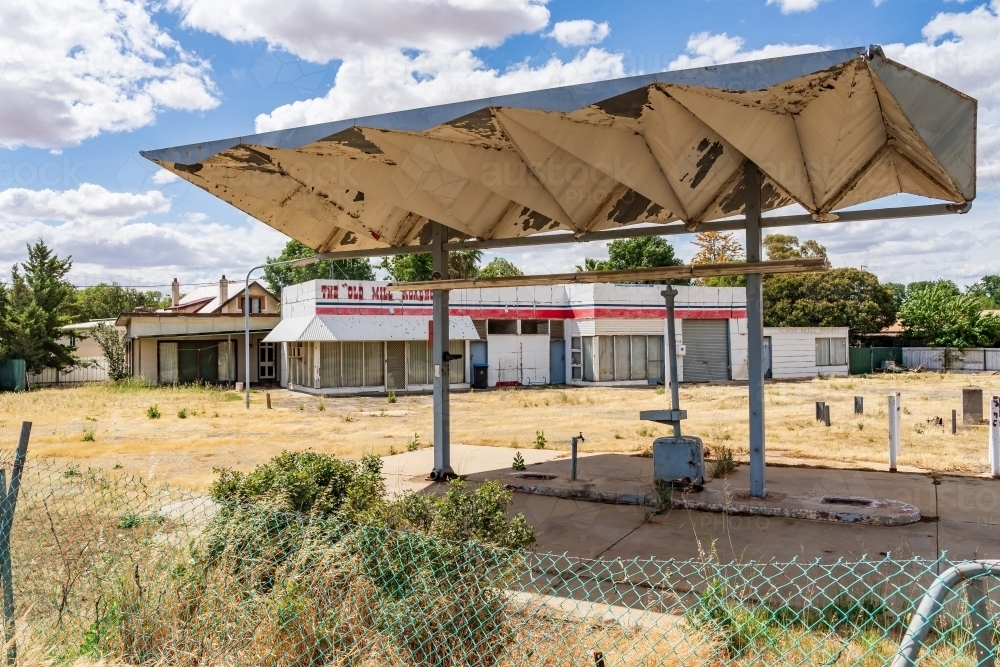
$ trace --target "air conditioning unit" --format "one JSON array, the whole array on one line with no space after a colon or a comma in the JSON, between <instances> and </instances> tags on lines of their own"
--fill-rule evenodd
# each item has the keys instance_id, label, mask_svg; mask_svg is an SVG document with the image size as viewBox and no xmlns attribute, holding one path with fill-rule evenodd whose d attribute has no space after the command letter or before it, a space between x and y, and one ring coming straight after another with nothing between
<instances>
[{"instance_id":1,"label":"air conditioning unit","mask_svg":"<svg viewBox=\"0 0 1000 667\"><path fill-rule=\"evenodd\" d=\"M304 358L304 345L301 343L294 343L290 345L289 352L289 356L294 359L300 359Z\"/></svg>"}]
</instances>

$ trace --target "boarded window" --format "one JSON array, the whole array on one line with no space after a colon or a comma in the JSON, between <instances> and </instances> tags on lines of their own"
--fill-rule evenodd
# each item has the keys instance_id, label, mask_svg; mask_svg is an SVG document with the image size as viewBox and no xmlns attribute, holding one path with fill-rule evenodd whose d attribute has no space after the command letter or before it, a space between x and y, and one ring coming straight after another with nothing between
<instances>
[{"instance_id":1,"label":"boarded window","mask_svg":"<svg viewBox=\"0 0 1000 667\"><path fill-rule=\"evenodd\" d=\"M587 337L582 338L583 381L595 382L594 361L594 337Z\"/></svg>"},{"instance_id":2,"label":"boarded window","mask_svg":"<svg viewBox=\"0 0 1000 667\"><path fill-rule=\"evenodd\" d=\"M341 382L340 343L336 342L323 342L321 345L321 387L328 388L339 387Z\"/></svg>"},{"instance_id":3,"label":"boarded window","mask_svg":"<svg viewBox=\"0 0 1000 667\"><path fill-rule=\"evenodd\" d=\"M631 379L630 336L614 336L614 343L615 349L614 380L621 381Z\"/></svg>"},{"instance_id":4,"label":"boarded window","mask_svg":"<svg viewBox=\"0 0 1000 667\"><path fill-rule=\"evenodd\" d=\"M664 336L647 336L647 379L661 380L665 379L664 360L665 356L664 351Z\"/></svg>"},{"instance_id":5,"label":"boarded window","mask_svg":"<svg viewBox=\"0 0 1000 667\"><path fill-rule=\"evenodd\" d=\"M408 370L408 381L410 385L425 385L433 383L429 371L429 364L430 356L428 346L426 341L409 341Z\"/></svg>"},{"instance_id":6,"label":"boarded window","mask_svg":"<svg viewBox=\"0 0 1000 667\"><path fill-rule=\"evenodd\" d=\"M510 320L490 319L488 322L488 333L494 335L515 335L518 333L517 324L517 320Z\"/></svg>"},{"instance_id":7,"label":"boarded window","mask_svg":"<svg viewBox=\"0 0 1000 667\"><path fill-rule=\"evenodd\" d=\"M230 382L235 380L234 345L232 341L224 341L219 343L217 365L217 374L219 382Z\"/></svg>"},{"instance_id":8,"label":"boarded window","mask_svg":"<svg viewBox=\"0 0 1000 667\"><path fill-rule=\"evenodd\" d=\"M847 365L847 339L843 338L816 338L816 366L840 366Z\"/></svg>"},{"instance_id":9,"label":"boarded window","mask_svg":"<svg viewBox=\"0 0 1000 667\"><path fill-rule=\"evenodd\" d=\"M462 355L463 358L454 360L450 362L449 383L454 384L465 383L465 345L464 341L458 340L451 340L449 343L449 352L453 355Z\"/></svg>"},{"instance_id":10,"label":"boarded window","mask_svg":"<svg viewBox=\"0 0 1000 667\"><path fill-rule=\"evenodd\" d=\"M608 381L613 381L615 378L615 357L614 336L598 336L598 379L603 382Z\"/></svg>"},{"instance_id":11,"label":"boarded window","mask_svg":"<svg viewBox=\"0 0 1000 667\"><path fill-rule=\"evenodd\" d=\"M647 375L647 349L646 336L631 336L631 380L637 380L646 379Z\"/></svg>"},{"instance_id":12,"label":"boarded window","mask_svg":"<svg viewBox=\"0 0 1000 667\"><path fill-rule=\"evenodd\" d=\"M160 342L159 347L159 382L162 384L174 384L179 381L178 370L178 346L176 342Z\"/></svg>"},{"instance_id":13,"label":"boarded window","mask_svg":"<svg viewBox=\"0 0 1000 667\"><path fill-rule=\"evenodd\" d=\"M289 379L289 383L295 385L306 385L311 386L311 382L308 378L306 371L307 347L305 343L298 342L288 343L289 365L288 363Z\"/></svg>"},{"instance_id":14,"label":"boarded window","mask_svg":"<svg viewBox=\"0 0 1000 667\"><path fill-rule=\"evenodd\" d=\"M371 387L384 386L384 344L381 342L366 342L364 345L365 367L365 386Z\"/></svg>"},{"instance_id":15,"label":"boarded window","mask_svg":"<svg viewBox=\"0 0 1000 667\"><path fill-rule=\"evenodd\" d=\"M360 342L344 342L342 345L342 374L344 387L359 387L364 386L364 344Z\"/></svg>"},{"instance_id":16,"label":"boarded window","mask_svg":"<svg viewBox=\"0 0 1000 667\"><path fill-rule=\"evenodd\" d=\"M548 320L526 320L520 320L520 333L523 335L547 335L549 332L549 327Z\"/></svg>"}]
</instances>

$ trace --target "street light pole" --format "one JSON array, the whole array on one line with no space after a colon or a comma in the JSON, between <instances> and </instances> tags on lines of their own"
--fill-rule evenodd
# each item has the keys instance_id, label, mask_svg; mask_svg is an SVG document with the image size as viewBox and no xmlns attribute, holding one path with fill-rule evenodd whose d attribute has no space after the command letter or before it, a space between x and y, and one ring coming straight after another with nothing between
<instances>
[{"instance_id":1,"label":"street light pole","mask_svg":"<svg viewBox=\"0 0 1000 667\"><path fill-rule=\"evenodd\" d=\"M252 273L257 270L271 266L285 265L300 266L309 265L321 260L316 255L304 258L267 263L253 267L248 272L246 277L243 297L244 301L245 331L245 404L247 409L249 409L250 401L250 336L249 317L250 311L249 280Z\"/></svg>"}]
</instances>

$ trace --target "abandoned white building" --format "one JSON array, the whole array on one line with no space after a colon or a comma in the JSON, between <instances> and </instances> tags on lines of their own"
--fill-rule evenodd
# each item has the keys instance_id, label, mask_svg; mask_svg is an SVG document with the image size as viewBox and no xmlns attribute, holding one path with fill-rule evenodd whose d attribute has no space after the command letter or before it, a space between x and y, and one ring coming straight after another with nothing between
<instances>
[{"instance_id":1,"label":"abandoned white building","mask_svg":"<svg viewBox=\"0 0 1000 667\"><path fill-rule=\"evenodd\" d=\"M173 281L171 306L152 312L122 313L116 323L126 329L128 342L128 356L132 374L159 384L182 384L199 382L221 384L248 381L244 358L244 313L243 282L230 281L223 275L219 282L199 287L182 297L178 280ZM260 342L279 322L278 299L256 280L249 285L251 362L248 379L252 383L277 383L280 361L275 345Z\"/></svg>"},{"instance_id":2,"label":"abandoned white building","mask_svg":"<svg viewBox=\"0 0 1000 667\"><path fill-rule=\"evenodd\" d=\"M555 384L588 385L642 385L664 382L665 306L658 285L594 285L455 290L451 294L450 351L463 357L451 363L450 377L452 388ZM432 293L424 290L390 294L385 283L316 280L283 288L281 322L262 342L281 345L281 385L307 393L328 394L431 389L434 367L429 348ZM679 285L677 303L678 368L682 382L747 379L745 289ZM824 375L847 375L847 328L765 329L768 376L776 378L804 378Z\"/></svg>"}]
</instances>

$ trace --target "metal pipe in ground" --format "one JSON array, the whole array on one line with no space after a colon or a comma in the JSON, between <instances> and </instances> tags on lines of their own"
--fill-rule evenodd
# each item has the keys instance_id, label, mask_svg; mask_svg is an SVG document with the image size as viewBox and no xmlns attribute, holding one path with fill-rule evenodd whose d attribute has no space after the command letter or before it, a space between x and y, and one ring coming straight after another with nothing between
<instances>
[{"instance_id":1,"label":"metal pipe in ground","mask_svg":"<svg viewBox=\"0 0 1000 667\"><path fill-rule=\"evenodd\" d=\"M585 442L582 432L578 436L571 437L571 480L575 481L577 479L578 463L577 465L578 457L578 442Z\"/></svg>"},{"instance_id":2,"label":"metal pipe in ground","mask_svg":"<svg viewBox=\"0 0 1000 667\"><path fill-rule=\"evenodd\" d=\"M990 402L989 429L989 458L992 478L1000 478L1000 396L992 396Z\"/></svg>"},{"instance_id":3,"label":"metal pipe in ground","mask_svg":"<svg viewBox=\"0 0 1000 667\"><path fill-rule=\"evenodd\" d=\"M900 447L901 413L902 409L901 404L901 395L897 392L888 396L888 412L889 446L889 472L897 472L897 460Z\"/></svg>"}]
</instances>

